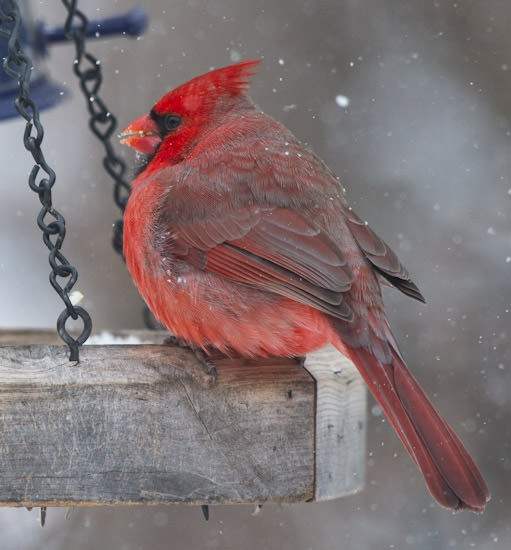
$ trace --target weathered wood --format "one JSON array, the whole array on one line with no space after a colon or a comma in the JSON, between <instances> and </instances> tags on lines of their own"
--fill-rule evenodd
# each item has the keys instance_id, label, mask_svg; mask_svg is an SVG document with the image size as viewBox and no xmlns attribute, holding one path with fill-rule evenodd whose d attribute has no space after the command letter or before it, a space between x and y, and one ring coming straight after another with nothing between
<instances>
[{"instance_id":1,"label":"weathered wood","mask_svg":"<svg viewBox=\"0 0 511 550\"><path fill-rule=\"evenodd\" d=\"M315 500L326 500L340 497L360 490L365 480L365 436L366 390L362 379L353 363L341 354L332 345L306 356L305 367L316 381L316 467Z\"/></svg>"},{"instance_id":2,"label":"weathered wood","mask_svg":"<svg viewBox=\"0 0 511 550\"><path fill-rule=\"evenodd\" d=\"M79 364L69 363L65 346L30 345L0 348L0 505L24 506L182 502L195 503L218 503L320 500L353 492L363 484L364 458L365 391L353 366L338 354L333 356L329 350L307 358L306 367L317 379L317 383L292 360L273 358L255 361L216 358L217 379L216 384L189 350L158 345L124 346L83 346ZM142 341L150 337L144 332L138 333Z\"/></svg>"},{"instance_id":3,"label":"weathered wood","mask_svg":"<svg viewBox=\"0 0 511 550\"><path fill-rule=\"evenodd\" d=\"M0 501L24 505L178 501L190 502L231 502L310 499L313 495L314 384L307 373L283 360L254 364L247 361L216 361L217 383L205 372L192 353L163 346L88 346L81 350L82 363L70 366L64 346L33 346L1 349L0 406L3 427L0 439Z\"/></svg>"}]
</instances>

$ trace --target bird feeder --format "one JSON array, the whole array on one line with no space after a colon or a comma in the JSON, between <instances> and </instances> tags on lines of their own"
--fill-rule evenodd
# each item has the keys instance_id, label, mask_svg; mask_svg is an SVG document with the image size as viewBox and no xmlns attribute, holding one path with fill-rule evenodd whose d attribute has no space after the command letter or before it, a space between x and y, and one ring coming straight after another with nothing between
<instances>
[{"instance_id":1,"label":"bird feeder","mask_svg":"<svg viewBox=\"0 0 511 550\"><path fill-rule=\"evenodd\" d=\"M25 144L37 161L28 183L39 195L43 208L37 220L50 254L54 286L67 307L58 319L58 333L68 346L59 345L56 332L0 330L0 417L2 421L0 444L0 505L35 507L79 505L183 503L206 505L211 504L318 501L335 498L358 491L364 483L366 390L355 366L332 347L307 355L303 367L294 360L282 358L253 360L212 357L218 376L206 373L192 351L162 344L165 334L157 331L123 331L119 336L136 334L147 344L83 346L92 326L88 312L73 304L72 289L78 273L62 254L66 221L47 199L56 178L40 152L41 140L29 137L33 127L39 128L38 107L23 64L30 63L20 34L21 16L15 1L2 2L2 36L8 40L7 72L18 80L20 91L15 107L27 121ZM115 181L114 196L122 211L130 188L124 179L124 166L110 143L116 121L98 96L100 78L94 82L94 72L102 69L84 48L85 36L93 31L75 3L63 0L69 14L65 26L42 35L48 43L58 37L76 41L78 55L73 68L87 97L92 129L105 146L104 166ZM64 325L69 317L82 319L84 327L80 335L69 334ZM118 221L114 241L118 250L122 250L122 221ZM79 68L82 57L92 68ZM37 174L41 168L49 175L42 178ZM91 25L95 34L99 24Z\"/></svg>"}]
</instances>

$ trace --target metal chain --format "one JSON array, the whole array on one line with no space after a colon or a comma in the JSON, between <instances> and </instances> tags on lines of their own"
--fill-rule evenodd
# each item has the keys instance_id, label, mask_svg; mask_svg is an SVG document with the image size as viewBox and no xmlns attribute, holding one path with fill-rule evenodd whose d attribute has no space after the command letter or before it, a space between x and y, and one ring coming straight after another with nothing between
<instances>
[{"instance_id":1,"label":"metal chain","mask_svg":"<svg viewBox=\"0 0 511 550\"><path fill-rule=\"evenodd\" d=\"M85 44L88 21L86 17L76 6L78 0L61 0L68 12L65 24L66 37L74 42L76 50L73 69L79 80L82 91L85 96L90 117L89 125L92 131L104 146L106 155L103 160L103 164L107 172L114 179L114 199L121 212L124 212L130 193L130 185L125 179L126 166L123 160L115 154L111 141L111 137L117 126L117 119L106 106L102 99L97 95L102 82L102 75L100 61L91 54L85 50ZM113 247L122 257L123 251L123 219L115 221L113 228Z\"/></svg>"},{"instance_id":2,"label":"metal chain","mask_svg":"<svg viewBox=\"0 0 511 550\"><path fill-rule=\"evenodd\" d=\"M101 61L85 50L85 44L88 22L87 17L76 6L78 0L61 0L69 13L65 23L65 30L67 38L75 43L76 53L73 69L79 80L81 88L86 98L88 110L91 116L89 123L91 130L103 144L106 152L103 162L105 168L114 181L114 201L123 214L129 198L131 187L124 177L126 172L126 166L123 160L115 154L110 138L117 127L117 119L106 106L104 102L98 95L98 91L102 82ZM115 250L123 257L123 218L114 222L112 243ZM144 305L143 318L146 327L151 330L156 330L164 328L154 317L146 305Z\"/></svg>"},{"instance_id":3,"label":"metal chain","mask_svg":"<svg viewBox=\"0 0 511 550\"><path fill-rule=\"evenodd\" d=\"M30 58L23 49L20 39L22 21L20 11L16 0L7 0L8 8L3 3L0 9L0 34L8 39L8 54L3 63L4 71L19 83L19 94L15 102L15 108L26 121L24 136L24 147L32 154L35 164L29 176L29 187L38 194L42 207L37 218L37 223L43 234L43 241L50 251L49 262L52 269L49 277L51 284L65 304L66 308L59 316L57 322L57 329L60 336L70 348L70 361L79 361L78 347L85 342L91 332L92 322L86 310L72 304L69 295L78 277L77 269L70 264L61 251L66 232L65 219L52 205L52 190L56 177L55 173L45 160L41 147L44 131L39 116L39 109L30 96L30 77L33 66ZM74 339L66 329L66 322L70 317L75 320L79 318L83 321L82 333ZM52 222L47 220L53 218Z\"/></svg>"}]
</instances>

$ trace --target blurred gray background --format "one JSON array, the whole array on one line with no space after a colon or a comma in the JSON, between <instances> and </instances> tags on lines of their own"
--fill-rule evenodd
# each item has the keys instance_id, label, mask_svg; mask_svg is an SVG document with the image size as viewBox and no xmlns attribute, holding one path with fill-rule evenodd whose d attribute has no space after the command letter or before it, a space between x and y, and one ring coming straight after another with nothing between
<instances>
[{"instance_id":1,"label":"blurred gray background","mask_svg":"<svg viewBox=\"0 0 511 550\"><path fill-rule=\"evenodd\" d=\"M388 315L409 365L477 460L494 494L485 515L452 514L434 504L412 462L387 423L370 402L366 489L354 496L322 504L268 505L254 518L250 506L212 507L210 522L203 521L199 509L183 506L77 509L67 521L63 509L49 509L46 528L39 528L35 511L0 509L0 550L65 549L258 549L436 549L452 548L511 549L511 346L510 342L511 200L510 120L511 94L511 3L506 0L410 0L267 0L189 0L183 3L154 0L146 5L152 21L146 34L139 39L90 40L89 49L101 60L105 78L101 94L119 120L120 128L147 111L164 92L205 71L243 59L264 59L250 93L265 111L285 123L301 139L310 145L342 179L353 207L394 247L428 300L426 307L392 291L385 292ZM72 71L73 46L54 46L44 64L53 79L69 92L70 99L41 116L46 132L43 149L57 176L53 203L66 217L68 232L63 252L79 271L78 285L97 330L142 327L141 302L123 264L111 249L111 227L118 214L111 198L112 186L101 165L102 149L88 130L85 106ZM40 204L25 182L32 163L22 144L23 123L17 120L0 123L3 164L0 242L0 327L53 327L62 305L48 283L47 254L34 221ZM105 16L134 7L134 0L78 2L89 17ZM64 9L59 2L33 2L33 15L50 23L64 22ZM124 149L122 153L131 164L133 153Z\"/></svg>"}]
</instances>

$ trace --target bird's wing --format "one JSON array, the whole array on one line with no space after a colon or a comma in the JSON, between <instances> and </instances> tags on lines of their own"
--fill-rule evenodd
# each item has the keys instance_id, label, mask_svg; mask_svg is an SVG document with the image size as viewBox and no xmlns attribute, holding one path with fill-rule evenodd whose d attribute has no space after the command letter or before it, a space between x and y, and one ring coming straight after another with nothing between
<instances>
[{"instance_id":1,"label":"bird's wing","mask_svg":"<svg viewBox=\"0 0 511 550\"><path fill-rule=\"evenodd\" d=\"M351 287L352 275L340 250L324 233L296 212L283 208L262 208L255 206L247 206L214 218L209 217L176 225L165 224L164 239L160 238L158 249L163 256L177 257L196 267L236 281L279 294L309 305L326 313L345 320L352 319L352 313L342 295Z\"/></svg>"},{"instance_id":2,"label":"bird's wing","mask_svg":"<svg viewBox=\"0 0 511 550\"><path fill-rule=\"evenodd\" d=\"M380 275L392 285L407 295L420 301L425 302L425 300L418 288L411 280L407 271L391 248L379 237L374 232L367 223L361 220L351 209L346 212L346 222L356 242L366 257Z\"/></svg>"},{"instance_id":3,"label":"bird's wing","mask_svg":"<svg viewBox=\"0 0 511 550\"><path fill-rule=\"evenodd\" d=\"M176 256L198 268L297 300L341 319L350 320L353 314L343 296L351 287L353 276L344 254L363 254L381 275L405 293L420 299L420 293L391 249L380 239L348 207L342 196L341 187L323 162L289 134L278 144L273 134L223 149L216 147L213 159L205 154L187 162L167 176L165 169L159 173L160 185L168 185L168 191L161 202L156 226L157 244L163 256ZM334 236L321 213L323 205L338 228L338 233Z\"/></svg>"}]
</instances>

